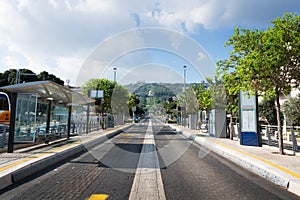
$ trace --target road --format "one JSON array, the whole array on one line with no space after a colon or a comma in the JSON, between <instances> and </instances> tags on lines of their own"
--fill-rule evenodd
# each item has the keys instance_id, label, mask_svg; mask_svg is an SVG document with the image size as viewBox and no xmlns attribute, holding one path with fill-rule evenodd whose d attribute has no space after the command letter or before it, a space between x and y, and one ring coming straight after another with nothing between
<instances>
[{"instance_id":1,"label":"road","mask_svg":"<svg viewBox=\"0 0 300 200\"><path fill-rule=\"evenodd\" d=\"M10 199L87 199L94 194L104 194L109 196L109 199L134 199L134 188L146 188L147 190L139 190L142 199L156 199L154 193L158 190L163 193L160 199L298 199L300 198L275 185L223 159L212 153L206 151L200 146L187 139L182 135L177 133L157 120L153 119L149 124L149 120L142 122L104 143L96 146L84 153L46 170L5 190L1 191L0 196L0 200ZM144 168L141 164L141 159L144 155L147 159L147 155L156 155L150 159L157 159L160 169L156 175L155 179L149 178L149 180L141 179L137 179L136 174L137 168ZM151 152L152 145L156 149L155 154L141 154L145 147L149 147ZM151 180L161 181L163 186L153 187ZM147 169L158 170L146 160L148 164ZM155 145L151 143L151 137L147 136L154 136ZM137 183L141 187L136 187ZM154 188L153 193L151 188Z\"/></svg>"}]
</instances>

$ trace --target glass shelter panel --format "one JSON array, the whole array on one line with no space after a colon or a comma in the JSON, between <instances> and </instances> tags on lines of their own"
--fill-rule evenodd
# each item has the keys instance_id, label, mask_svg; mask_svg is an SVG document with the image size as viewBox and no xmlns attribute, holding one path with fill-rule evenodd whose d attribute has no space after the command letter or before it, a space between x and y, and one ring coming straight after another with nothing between
<instances>
[{"instance_id":1,"label":"glass shelter panel","mask_svg":"<svg viewBox=\"0 0 300 200\"><path fill-rule=\"evenodd\" d=\"M16 116L16 120L14 138L14 142L34 142L35 140L36 124L37 98L37 94L23 93L19 93L17 97Z\"/></svg>"},{"instance_id":2,"label":"glass shelter panel","mask_svg":"<svg viewBox=\"0 0 300 200\"><path fill-rule=\"evenodd\" d=\"M52 122L55 126L55 132L56 136L61 138L63 137L67 137L67 132L68 114L68 107L62 106L54 106L51 117L51 124Z\"/></svg>"}]
</instances>

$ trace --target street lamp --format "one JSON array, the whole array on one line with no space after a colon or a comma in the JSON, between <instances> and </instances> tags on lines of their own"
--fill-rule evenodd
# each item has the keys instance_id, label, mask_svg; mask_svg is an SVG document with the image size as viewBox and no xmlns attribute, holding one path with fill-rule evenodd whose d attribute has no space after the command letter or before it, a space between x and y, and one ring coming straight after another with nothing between
<instances>
[{"instance_id":1,"label":"street lamp","mask_svg":"<svg viewBox=\"0 0 300 200\"><path fill-rule=\"evenodd\" d=\"M117 68L115 67L113 68L114 76L114 82L116 82L116 76Z\"/></svg>"},{"instance_id":2,"label":"street lamp","mask_svg":"<svg viewBox=\"0 0 300 200\"><path fill-rule=\"evenodd\" d=\"M186 89L186 68L188 67L184 66L183 65L184 75L184 93Z\"/></svg>"},{"instance_id":3,"label":"street lamp","mask_svg":"<svg viewBox=\"0 0 300 200\"><path fill-rule=\"evenodd\" d=\"M21 75L28 76L36 76L36 74L32 73L24 73L19 71L21 70L17 69L16 74L16 84L19 84L20 83L20 79Z\"/></svg>"},{"instance_id":4,"label":"street lamp","mask_svg":"<svg viewBox=\"0 0 300 200\"><path fill-rule=\"evenodd\" d=\"M186 126L186 99L187 101L186 96L186 68L188 67L184 66L183 65L184 75L184 98L185 96L184 102L183 117L183 126Z\"/></svg>"}]
</instances>

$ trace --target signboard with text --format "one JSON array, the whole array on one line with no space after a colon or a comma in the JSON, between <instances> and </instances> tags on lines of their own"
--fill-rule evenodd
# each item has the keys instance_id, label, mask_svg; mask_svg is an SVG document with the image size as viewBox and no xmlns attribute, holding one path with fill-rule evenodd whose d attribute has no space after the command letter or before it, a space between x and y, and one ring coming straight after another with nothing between
<instances>
[{"instance_id":1,"label":"signboard with text","mask_svg":"<svg viewBox=\"0 0 300 200\"><path fill-rule=\"evenodd\" d=\"M244 92L240 92L239 106L240 126L240 142L242 145L257 146L261 146L260 134L258 130L258 126L257 105L257 96L253 95L249 95L248 93Z\"/></svg>"},{"instance_id":2,"label":"signboard with text","mask_svg":"<svg viewBox=\"0 0 300 200\"><path fill-rule=\"evenodd\" d=\"M104 96L104 91L102 90L89 90L88 95L90 98L96 98L94 99L99 98L103 98Z\"/></svg>"}]
</instances>

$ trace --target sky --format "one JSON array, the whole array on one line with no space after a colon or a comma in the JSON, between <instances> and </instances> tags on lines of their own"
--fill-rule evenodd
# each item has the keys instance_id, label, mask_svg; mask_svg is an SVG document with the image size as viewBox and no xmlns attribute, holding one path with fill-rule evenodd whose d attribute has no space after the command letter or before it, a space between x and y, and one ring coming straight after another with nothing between
<instances>
[{"instance_id":1,"label":"sky","mask_svg":"<svg viewBox=\"0 0 300 200\"><path fill-rule=\"evenodd\" d=\"M126 84L139 81L154 82L181 82L185 72L187 82L199 82L209 75L213 75L216 61L229 58L230 47L225 48L224 44L233 33L234 27L241 27L251 29L264 29L271 25L270 21L282 16L284 12L300 13L300 0L167 0L163 1L145 0L141 1L133 0L0 0L0 72L10 69L16 69L27 68L36 73L47 71L66 81L68 79L71 85L79 86L91 78L107 78L112 80L114 76L113 67L117 68L116 77L118 82ZM182 66L187 66L185 71Z\"/></svg>"}]
</instances>

